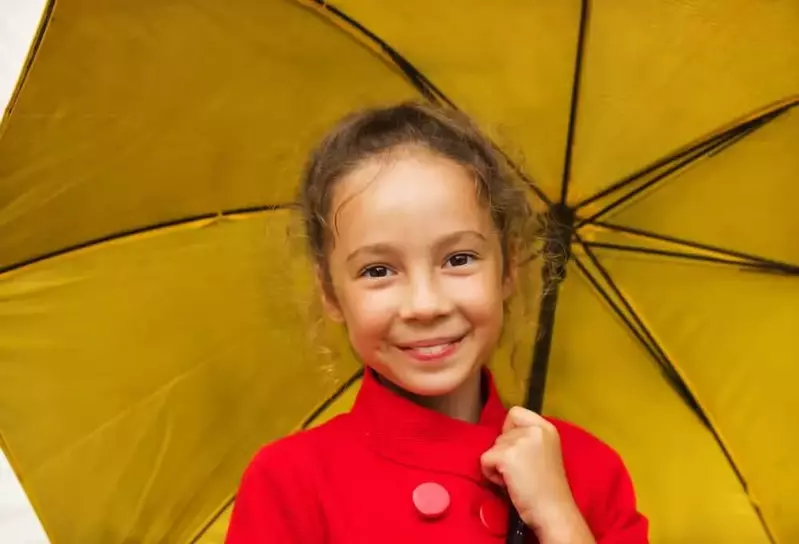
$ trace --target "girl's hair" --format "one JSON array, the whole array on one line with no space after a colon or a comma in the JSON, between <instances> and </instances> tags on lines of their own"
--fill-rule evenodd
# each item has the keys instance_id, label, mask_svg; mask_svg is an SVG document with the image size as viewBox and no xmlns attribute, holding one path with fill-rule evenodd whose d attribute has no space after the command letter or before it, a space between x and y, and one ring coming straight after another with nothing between
<instances>
[{"instance_id":1,"label":"girl's hair","mask_svg":"<svg viewBox=\"0 0 799 544\"><path fill-rule=\"evenodd\" d=\"M525 259L525 248L536 242L540 228L540 219L533 211L519 182L504 158L470 119L458 111L415 102L404 102L393 106L363 110L341 120L313 150L305 167L300 190L300 201L306 233L312 256L329 282L326 253L333 238L329 218L333 191L336 183L367 160L382 157L397 149L417 146L458 163L473 175L478 196L490 211L494 223L500 234L505 267L511 265L511 255L517 261Z\"/></svg>"}]
</instances>

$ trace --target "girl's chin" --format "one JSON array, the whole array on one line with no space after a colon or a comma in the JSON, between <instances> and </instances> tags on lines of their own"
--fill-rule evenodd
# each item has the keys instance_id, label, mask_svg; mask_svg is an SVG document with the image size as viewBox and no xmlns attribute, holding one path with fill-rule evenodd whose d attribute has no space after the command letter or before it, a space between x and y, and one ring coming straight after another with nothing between
<instances>
[{"instance_id":1,"label":"girl's chin","mask_svg":"<svg viewBox=\"0 0 799 544\"><path fill-rule=\"evenodd\" d=\"M428 371L410 371L406 369L400 372L391 372L389 379L395 386L413 395L425 397L439 397L448 395L459 389L473 374L470 369L456 366L432 372ZM382 374L379 369L375 370Z\"/></svg>"}]
</instances>

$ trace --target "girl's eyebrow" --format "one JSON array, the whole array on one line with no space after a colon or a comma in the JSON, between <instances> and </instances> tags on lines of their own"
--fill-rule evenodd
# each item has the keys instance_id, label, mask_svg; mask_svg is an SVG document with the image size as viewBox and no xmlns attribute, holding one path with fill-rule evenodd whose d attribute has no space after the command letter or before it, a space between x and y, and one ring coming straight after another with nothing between
<instances>
[{"instance_id":1,"label":"girl's eyebrow","mask_svg":"<svg viewBox=\"0 0 799 544\"><path fill-rule=\"evenodd\" d=\"M482 242L486 242L487 240L486 236L475 230L462 230L454 232L443 237L436 244L437 247L447 246L456 244L459 242L475 238Z\"/></svg>"},{"instance_id":2,"label":"girl's eyebrow","mask_svg":"<svg viewBox=\"0 0 799 544\"><path fill-rule=\"evenodd\" d=\"M348 255L346 259L348 263L357 258L361 254L366 253L370 254L383 255L395 253L395 249L389 244L381 243L377 243L359 247Z\"/></svg>"},{"instance_id":3,"label":"girl's eyebrow","mask_svg":"<svg viewBox=\"0 0 799 544\"><path fill-rule=\"evenodd\" d=\"M486 236L475 230L463 230L451 233L443 237L435 243L435 247L438 248L450 246L469 239L476 239L481 242L487 242ZM390 244L384 243L377 243L359 247L348 255L346 259L348 263L355 259L363 253L378 255L388 255L396 253L396 249Z\"/></svg>"}]
</instances>

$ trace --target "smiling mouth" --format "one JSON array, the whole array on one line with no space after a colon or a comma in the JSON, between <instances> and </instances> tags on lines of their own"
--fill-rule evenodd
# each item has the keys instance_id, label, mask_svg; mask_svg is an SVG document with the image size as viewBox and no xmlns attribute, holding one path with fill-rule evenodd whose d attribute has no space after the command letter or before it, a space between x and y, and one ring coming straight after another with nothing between
<instances>
[{"instance_id":1,"label":"smiling mouth","mask_svg":"<svg viewBox=\"0 0 799 544\"><path fill-rule=\"evenodd\" d=\"M448 340L443 339L429 342L420 342L410 345L398 346L400 350L415 359L422 361L433 361L443 359L455 352L462 342L466 335L454 339Z\"/></svg>"}]
</instances>

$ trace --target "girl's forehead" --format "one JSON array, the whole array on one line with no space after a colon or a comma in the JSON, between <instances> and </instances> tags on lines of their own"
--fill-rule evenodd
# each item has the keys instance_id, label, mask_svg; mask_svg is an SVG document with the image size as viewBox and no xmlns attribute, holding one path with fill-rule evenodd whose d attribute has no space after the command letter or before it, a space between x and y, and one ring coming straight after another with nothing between
<instances>
[{"instance_id":1,"label":"girl's forehead","mask_svg":"<svg viewBox=\"0 0 799 544\"><path fill-rule=\"evenodd\" d=\"M339 181L334 191L331 212L334 229L338 235L357 235L358 239L376 230L402 232L423 229L433 231L459 229L485 230L491 228L490 212L479 200L474 179L468 170L452 160L426 152L422 153L404 153L365 162Z\"/></svg>"},{"instance_id":2,"label":"girl's forehead","mask_svg":"<svg viewBox=\"0 0 799 544\"><path fill-rule=\"evenodd\" d=\"M333 192L332 209L346 207L352 204L360 204L360 208L373 208L377 206L415 205L423 201L438 203L455 200L473 207L477 204L476 185L472 176L464 167L452 160L427 152L406 152L366 160L337 182Z\"/></svg>"}]
</instances>

